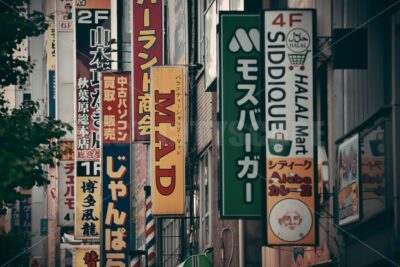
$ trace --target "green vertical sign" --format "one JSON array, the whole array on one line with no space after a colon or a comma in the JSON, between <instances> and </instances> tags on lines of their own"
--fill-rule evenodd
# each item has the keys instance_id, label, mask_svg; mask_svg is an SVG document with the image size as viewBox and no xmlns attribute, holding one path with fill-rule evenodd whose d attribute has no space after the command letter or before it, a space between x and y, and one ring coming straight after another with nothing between
<instances>
[{"instance_id":1,"label":"green vertical sign","mask_svg":"<svg viewBox=\"0 0 400 267\"><path fill-rule=\"evenodd\" d=\"M262 189L261 182L262 176L260 172L262 161L260 157L262 151L261 124L261 103L260 99L262 95L259 83L259 69L261 65L260 56L260 43L259 20L258 15L235 12L220 12L220 62L219 66L220 82L219 108L221 116L219 121L220 133L220 206L221 217L234 218L259 217L261 213Z\"/></svg>"}]
</instances>

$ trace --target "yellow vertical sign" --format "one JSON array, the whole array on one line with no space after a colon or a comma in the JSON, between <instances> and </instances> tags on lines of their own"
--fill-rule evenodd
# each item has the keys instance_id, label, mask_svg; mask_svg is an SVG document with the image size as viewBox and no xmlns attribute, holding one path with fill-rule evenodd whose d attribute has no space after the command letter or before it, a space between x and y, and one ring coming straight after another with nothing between
<instances>
[{"instance_id":1,"label":"yellow vertical sign","mask_svg":"<svg viewBox=\"0 0 400 267\"><path fill-rule=\"evenodd\" d=\"M151 68L151 135L152 181L152 189L153 215L183 215L185 210L185 146L185 98L186 80L184 67L172 66L159 66Z\"/></svg>"},{"instance_id":2,"label":"yellow vertical sign","mask_svg":"<svg viewBox=\"0 0 400 267\"><path fill-rule=\"evenodd\" d=\"M49 23L49 25L47 31L47 45L46 49L47 55L47 69L50 70L55 70L56 59L55 40L55 25L54 20L50 20Z\"/></svg>"},{"instance_id":3,"label":"yellow vertical sign","mask_svg":"<svg viewBox=\"0 0 400 267\"><path fill-rule=\"evenodd\" d=\"M76 186L79 188L76 188L75 227L75 237L78 239L98 239L100 235L100 228L101 196L101 186L100 181L98 176L78 176Z\"/></svg>"}]
</instances>

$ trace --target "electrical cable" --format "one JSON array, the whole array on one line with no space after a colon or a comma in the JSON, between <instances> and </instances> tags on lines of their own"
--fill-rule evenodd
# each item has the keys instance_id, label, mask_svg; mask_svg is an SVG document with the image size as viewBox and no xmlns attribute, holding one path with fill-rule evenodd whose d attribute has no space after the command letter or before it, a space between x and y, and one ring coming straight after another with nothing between
<instances>
[{"instance_id":1,"label":"electrical cable","mask_svg":"<svg viewBox=\"0 0 400 267\"><path fill-rule=\"evenodd\" d=\"M221 230L220 234L221 246L221 266L224 266L225 262L225 248L223 239L223 235L225 231L229 231L231 234L231 250L230 257L228 261L228 267L230 266L233 259L234 247L234 243L233 232L229 227L225 227Z\"/></svg>"}]
</instances>

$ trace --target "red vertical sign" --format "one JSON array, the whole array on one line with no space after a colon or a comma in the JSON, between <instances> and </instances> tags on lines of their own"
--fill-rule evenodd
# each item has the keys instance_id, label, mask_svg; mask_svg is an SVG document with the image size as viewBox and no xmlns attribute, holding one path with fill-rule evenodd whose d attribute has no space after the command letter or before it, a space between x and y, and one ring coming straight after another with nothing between
<instances>
[{"instance_id":1,"label":"red vertical sign","mask_svg":"<svg viewBox=\"0 0 400 267\"><path fill-rule=\"evenodd\" d=\"M133 46L133 100L134 110L133 114L134 122L134 141L150 141L150 131L151 127L150 120L150 67L163 64L162 13L162 0L133 0L133 41L132 39Z\"/></svg>"}]
</instances>

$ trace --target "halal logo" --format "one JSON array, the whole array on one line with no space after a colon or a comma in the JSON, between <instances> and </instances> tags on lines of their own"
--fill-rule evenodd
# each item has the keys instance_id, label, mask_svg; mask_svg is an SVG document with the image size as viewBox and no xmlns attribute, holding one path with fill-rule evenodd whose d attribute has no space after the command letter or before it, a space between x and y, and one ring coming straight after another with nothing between
<instances>
[{"instance_id":1,"label":"halal logo","mask_svg":"<svg viewBox=\"0 0 400 267\"><path fill-rule=\"evenodd\" d=\"M287 46L292 52L297 53L301 53L306 51L310 45L310 37L308 33L308 32L303 29L299 28L294 28L296 29L291 30L288 35L286 40Z\"/></svg>"}]
</instances>

